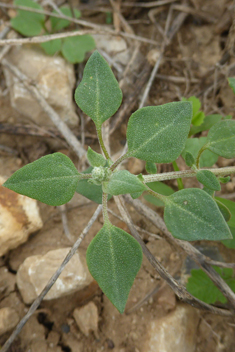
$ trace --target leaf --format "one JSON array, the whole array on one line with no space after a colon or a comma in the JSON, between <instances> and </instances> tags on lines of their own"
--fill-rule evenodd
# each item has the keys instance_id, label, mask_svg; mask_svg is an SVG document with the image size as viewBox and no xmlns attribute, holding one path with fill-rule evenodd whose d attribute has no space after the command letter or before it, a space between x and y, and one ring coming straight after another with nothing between
<instances>
[{"instance_id":1,"label":"leaf","mask_svg":"<svg viewBox=\"0 0 235 352\"><path fill-rule=\"evenodd\" d=\"M219 177L219 179L220 183L225 184L229 182L231 178L230 176L225 176L227 177Z\"/></svg>"},{"instance_id":2,"label":"leaf","mask_svg":"<svg viewBox=\"0 0 235 352\"><path fill-rule=\"evenodd\" d=\"M122 93L112 71L107 63L97 50L95 51L89 59L85 67L83 78L75 92L75 99L77 104L94 122L97 128L99 129L104 121L105 121L117 111L122 101Z\"/></svg>"},{"instance_id":3,"label":"leaf","mask_svg":"<svg viewBox=\"0 0 235 352\"><path fill-rule=\"evenodd\" d=\"M228 208L222 203L216 199L215 200L226 222L230 222L229 221L231 218L231 214Z\"/></svg>"},{"instance_id":4,"label":"leaf","mask_svg":"<svg viewBox=\"0 0 235 352\"><path fill-rule=\"evenodd\" d=\"M221 189L220 183L219 182L217 178L211 171L207 170L199 170L196 175L197 180L205 186L210 189L216 191L220 191Z\"/></svg>"},{"instance_id":5,"label":"leaf","mask_svg":"<svg viewBox=\"0 0 235 352\"><path fill-rule=\"evenodd\" d=\"M233 239L221 241L223 244L224 245L228 248L233 249L235 249L235 227L230 227L230 230L233 237Z\"/></svg>"},{"instance_id":6,"label":"leaf","mask_svg":"<svg viewBox=\"0 0 235 352\"><path fill-rule=\"evenodd\" d=\"M221 121L214 125L209 131L207 138L208 143L207 144L207 149L223 157L228 159L233 158L235 157L235 121L233 120L224 120L226 121Z\"/></svg>"},{"instance_id":7,"label":"leaf","mask_svg":"<svg viewBox=\"0 0 235 352\"><path fill-rule=\"evenodd\" d=\"M164 218L167 227L174 237L184 240L190 241L201 240L216 240L231 239L231 234L229 228L222 215L216 203L211 196L201 189L184 189L173 194L167 198L164 213Z\"/></svg>"},{"instance_id":8,"label":"leaf","mask_svg":"<svg viewBox=\"0 0 235 352\"><path fill-rule=\"evenodd\" d=\"M94 167L105 166L106 164L106 160L101 154L97 153L94 151L89 147L88 146L87 157L88 161L90 165Z\"/></svg>"},{"instance_id":9,"label":"leaf","mask_svg":"<svg viewBox=\"0 0 235 352\"><path fill-rule=\"evenodd\" d=\"M157 172L157 167L155 163L151 162L148 162L147 160L145 167L146 171L150 174L156 174Z\"/></svg>"},{"instance_id":10,"label":"leaf","mask_svg":"<svg viewBox=\"0 0 235 352\"><path fill-rule=\"evenodd\" d=\"M54 32L55 32L65 28L69 26L71 22L68 20L55 17L50 16L51 27ZM71 9L65 6L64 6L60 8L60 12L61 11L63 15L73 18L73 15ZM76 9L74 9L74 12L75 18L80 18L81 16L81 12ZM58 11L53 10L52 14L53 13L58 14Z\"/></svg>"},{"instance_id":11,"label":"leaf","mask_svg":"<svg viewBox=\"0 0 235 352\"><path fill-rule=\"evenodd\" d=\"M41 23L37 21L36 21L32 18L24 19L26 18L19 16L14 17L16 18L11 19L11 25L13 29L14 29L21 34L25 36L35 36L40 34L42 30L43 27Z\"/></svg>"},{"instance_id":12,"label":"leaf","mask_svg":"<svg viewBox=\"0 0 235 352\"><path fill-rule=\"evenodd\" d=\"M143 191L138 192L130 193L130 196L134 199L136 199L142 195Z\"/></svg>"},{"instance_id":13,"label":"leaf","mask_svg":"<svg viewBox=\"0 0 235 352\"><path fill-rule=\"evenodd\" d=\"M158 181L154 181L156 182L146 183L146 184L149 188L158 193L162 195L168 196L174 193L174 190L170 187L163 183ZM146 200L153 204L157 206L163 206L165 205L163 202L152 195L148 194L147 194L145 195L144 196L145 200Z\"/></svg>"},{"instance_id":14,"label":"leaf","mask_svg":"<svg viewBox=\"0 0 235 352\"><path fill-rule=\"evenodd\" d=\"M138 110L132 114L129 120L127 128L128 156L132 156L144 160L157 163L168 163L174 161L181 153L185 145L189 131L192 114L192 107L190 102L173 102L158 106L145 107Z\"/></svg>"},{"instance_id":15,"label":"leaf","mask_svg":"<svg viewBox=\"0 0 235 352\"><path fill-rule=\"evenodd\" d=\"M49 205L58 206L67 203L73 196L80 178L80 175L72 162L68 157L61 153L55 153L43 157L23 167L14 173L3 185L7 188L19 193L38 200Z\"/></svg>"},{"instance_id":16,"label":"leaf","mask_svg":"<svg viewBox=\"0 0 235 352\"><path fill-rule=\"evenodd\" d=\"M138 177L130 173L129 171L125 170L119 170L121 171L117 171L112 174L109 181L103 183L103 191L110 194L114 195L118 195L130 193L142 192L148 188L140 181Z\"/></svg>"},{"instance_id":17,"label":"leaf","mask_svg":"<svg viewBox=\"0 0 235 352\"><path fill-rule=\"evenodd\" d=\"M192 295L208 304L212 304L218 301L225 303L228 301L207 275L202 269L192 269L191 272L191 276L188 281L186 288ZM235 279L231 276L233 276L233 269L227 268L221 268L213 267L215 270L229 286L235 293Z\"/></svg>"},{"instance_id":18,"label":"leaf","mask_svg":"<svg viewBox=\"0 0 235 352\"><path fill-rule=\"evenodd\" d=\"M204 186L202 190L204 191L212 197L214 197L214 193L216 193L214 191Z\"/></svg>"},{"instance_id":19,"label":"leaf","mask_svg":"<svg viewBox=\"0 0 235 352\"><path fill-rule=\"evenodd\" d=\"M228 221L228 225L235 228L235 202L232 201L224 198L219 197L215 197L216 202L217 200L221 203L225 205L227 207L231 214L231 218L229 222Z\"/></svg>"},{"instance_id":20,"label":"leaf","mask_svg":"<svg viewBox=\"0 0 235 352\"><path fill-rule=\"evenodd\" d=\"M196 126L197 126L201 125L205 117L205 114L201 111L199 111L201 107L201 103L199 99L194 96L192 96L188 98L183 98L182 101L185 101L192 102L193 115L191 123Z\"/></svg>"},{"instance_id":21,"label":"leaf","mask_svg":"<svg viewBox=\"0 0 235 352\"><path fill-rule=\"evenodd\" d=\"M185 162L187 166L192 167L195 163L195 159L191 153L190 152L186 152L185 155Z\"/></svg>"},{"instance_id":22,"label":"leaf","mask_svg":"<svg viewBox=\"0 0 235 352\"><path fill-rule=\"evenodd\" d=\"M79 35L81 36L68 37L63 40L62 45L62 53L66 60L74 64L83 62L85 58L85 54L89 51L93 50L95 47L95 42L92 36L88 35Z\"/></svg>"},{"instance_id":23,"label":"leaf","mask_svg":"<svg viewBox=\"0 0 235 352\"><path fill-rule=\"evenodd\" d=\"M59 38L60 39L56 39L46 42L40 44L41 46L48 55L52 56L58 52L60 51L62 43L61 39Z\"/></svg>"},{"instance_id":24,"label":"leaf","mask_svg":"<svg viewBox=\"0 0 235 352\"><path fill-rule=\"evenodd\" d=\"M228 79L229 84L232 89L234 94L235 94L235 78L231 77L229 78Z\"/></svg>"},{"instance_id":25,"label":"leaf","mask_svg":"<svg viewBox=\"0 0 235 352\"><path fill-rule=\"evenodd\" d=\"M203 122L200 126L191 126L190 130L189 137L192 135L199 133L203 131L209 130L211 127L222 119L223 119L223 116L218 114L214 114L206 116ZM229 116L225 117L227 118L231 117Z\"/></svg>"},{"instance_id":26,"label":"leaf","mask_svg":"<svg viewBox=\"0 0 235 352\"><path fill-rule=\"evenodd\" d=\"M25 19L26 20L30 19L34 21L43 23L45 20L45 15L30 11L17 9L18 16ZM22 6L27 7L29 8L43 11L43 8L37 3L31 0L15 0L14 3L15 6Z\"/></svg>"},{"instance_id":27,"label":"leaf","mask_svg":"<svg viewBox=\"0 0 235 352\"><path fill-rule=\"evenodd\" d=\"M186 142L185 147L182 153L182 157L185 159L186 152L190 152L196 160L199 151L202 147L202 146L206 144L208 138L204 137L200 137L202 138L188 138ZM208 167L212 166L217 162L218 158L218 156L210 151L209 150L205 150L201 155L200 160L200 167Z\"/></svg>"},{"instance_id":28,"label":"leaf","mask_svg":"<svg viewBox=\"0 0 235 352\"><path fill-rule=\"evenodd\" d=\"M91 274L98 283L101 289L118 310L122 314L124 311L127 299L135 278L141 266L142 260L142 249L138 242L130 235L124 231L108 223L106 223L91 242L87 250L86 258L88 267Z\"/></svg>"}]
</instances>

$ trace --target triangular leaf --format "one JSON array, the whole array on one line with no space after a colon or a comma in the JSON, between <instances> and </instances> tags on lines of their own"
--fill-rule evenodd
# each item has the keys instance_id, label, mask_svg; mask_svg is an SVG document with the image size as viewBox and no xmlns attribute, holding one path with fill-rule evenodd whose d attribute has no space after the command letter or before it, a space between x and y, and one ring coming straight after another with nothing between
<instances>
[{"instance_id":1,"label":"triangular leaf","mask_svg":"<svg viewBox=\"0 0 235 352\"><path fill-rule=\"evenodd\" d=\"M185 189L175 193L167 198L164 214L164 219L168 229L174 237L184 240L190 241L201 240L220 240L232 238L229 228L222 215L216 203L210 195L200 189Z\"/></svg>"},{"instance_id":2,"label":"triangular leaf","mask_svg":"<svg viewBox=\"0 0 235 352\"><path fill-rule=\"evenodd\" d=\"M210 189L216 191L220 191L221 189L220 183L219 182L217 178L211 171L207 170L199 170L196 175L197 180L205 186Z\"/></svg>"},{"instance_id":3,"label":"triangular leaf","mask_svg":"<svg viewBox=\"0 0 235 352\"><path fill-rule=\"evenodd\" d=\"M70 21L68 20L55 17L50 17L51 26L53 31L55 32L65 28L69 26L70 25ZM63 15L73 18L73 15L71 9L65 6L64 6L60 8L60 12L61 11ZM75 18L80 18L81 16L81 12L76 9L74 9L74 12ZM54 13L58 14L58 12L54 10L53 11L52 13Z\"/></svg>"},{"instance_id":4,"label":"triangular leaf","mask_svg":"<svg viewBox=\"0 0 235 352\"><path fill-rule=\"evenodd\" d=\"M158 106L145 107L138 110L132 114L129 120L127 130L128 155L144 160L157 163L168 163L174 161L181 153L185 145L189 132L192 115L192 107L190 102L173 102Z\"/></svg>"},{"instance_id":5,"label":"triangular leaf","mask_svg":"<svg viewBox=\"0 0 235 352\"><path fill-rule=\"evenodd\" d=\"M112 71L107 63L97 50L95 51L89 59L85 67L83 78L75 92L75 99L77 104L95 123L97 128L99 129L104 121L105 121L115 113L121 104L122 98L122 93Z\"/></svg>"},{"instance_id":6,"label":"triangular leaf","mask_svg":"<svg viewBox=\"0 0 235 352\"><path fill-rule=\"evenodd\" d=\"M118 195L130 193L142 192L148 188L140 181L138 177L132 174L126 170L115 171L111 176L109 182L104 182L103 188L104 192L114 195Z\"/></svg>"},{"instance_id":7,"label":"triangular leaf","mask_svg":"<svg viewBox=\"0 0 235 352\"><path fill-rule=\"evenodd\" d=\"M55 153L43 157L23 167L14 173L3 185L4 186L16 192L38 200L49 205L58 206L67 203L73 196L80 178L80 175L72 162L68 157L61 153Z\"/></svg>"},{"instance_id":8,"label":"triangular leaf","mask_svg":"<svg viewBox=\"0 0 235 352\"><path fill-rule=\"evenodd\" d=\"M233 120L224 120L226 121L221 121L214 125L209 131L207 138L207 149L223 157L228 159L233 158L235 157L235 121Z\"/></svg>"},{"instance_id":9,"label":"triangular leaf","mask_svg":"<svg viewBox=\"0 0 235 352\"><path fill-rule=\"evenodd\" d=\"M94 167L105 166L107 161L106 160L101 154L97 153L94 151L89 147L88 146L87 157L88 161L90 165Z\"/></svg>"},{"instance_id":10,"label":"triangular leaf","mask_svg":"<svg viewBox=\"0 0 235 352\"><path fill-rule=\"evenodd\" d=\"M83 62L85 58L86 53L94 49L95 47L95 42L93 38L89 35L79 35L81 36L68 37L64 39L63 38L62 47L62 53L66 60L73 64Z\"/></svg>"},{"instance_id":11,"label":"triangular leaf","mask_svg":"<svg viewBox=\"0 0 235 352\"><path fill-rule=\"evenodd\" d=\"M100 287L105 294L114 305L118 309L120 313L124 312L127 299L135 278L141 266L142 260L142 250L140 245L133 237L124 231L108 223L107 222L94 238L88 247L86 257L89 270L94 279L97 281Z\"/></svg>"}]
</instances>

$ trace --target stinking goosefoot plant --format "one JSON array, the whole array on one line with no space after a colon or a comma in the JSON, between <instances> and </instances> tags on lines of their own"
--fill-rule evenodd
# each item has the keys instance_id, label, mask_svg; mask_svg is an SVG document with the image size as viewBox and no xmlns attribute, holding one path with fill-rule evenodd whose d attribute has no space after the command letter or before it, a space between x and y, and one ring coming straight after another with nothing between
<instances>
[{"instance_id":1,"label":"stinking goosefoot plant","mask_svg":"<svg viewBox=\"0 0 235 352\"><path fill-rule=\"evenodd\" d=\"M136 176L125 170L118 170L118 166L123 160L132 157L147 161L148 169L156 172L156 163L170 163L175 161L183 151L189 134L192 116L192 103L188 101L174 102L158 106L143 107L132 114L129 120L127 128L127 136L128 150L124 155L115 161L111 160L103 141L101 129L103 123L117 111L122 101L122 93L111 69L99 52L95 51L90 57L85 67L83 78L75 92L75 100L80 109L91 118L95 124L100 145L104 155L95 152L89 147L87 153L87 158L91 166L85 173L79 173L70 159L61 153L56 153L45 156L17 170L3 185L16 192L30 197L52 206L57 206L67 203L73 196L76 191L99 203L102 202L104 225L88 246L86 257L89 271L102 290L118 310L123 314L129 293L142 262L142 250L139 243L129 234L111 223L108 216L107 205L107 200L113 195L131 194L133 198L139 197L143 192L147 192L163 202L165 206L164 211L164 218L167 227L174 237L187 241L204 240L223 240L232 238L230 230L224 217L214 198L214 191L220 189L220 179L215 176L226 176L225 170L216 169L206 170L200 169L200 156L204 150L209 150L226 158L235 158L235 121L227 120L218 122L210 129L206 142L199 151L196 160L189 152L185 159L187 164L191 168L191 172L205 186L203 190L198 188L183 189L168 196L162 195L148 188L147 183L159 180L159 174L141 175ZM174 178L179 177L176 172ZM229 213L225 206L225 212ZM235 169L231 168L233 173Z\"/></svg>"}]
</instances>

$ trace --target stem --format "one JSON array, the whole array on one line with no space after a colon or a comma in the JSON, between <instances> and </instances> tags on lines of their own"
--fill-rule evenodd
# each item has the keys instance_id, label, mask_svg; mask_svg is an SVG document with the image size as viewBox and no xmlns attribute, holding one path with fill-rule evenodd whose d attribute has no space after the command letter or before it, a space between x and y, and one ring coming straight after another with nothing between
<instances>
[{"instance_id":1,"label":"stem","mask_svg":"<svg viewBox=\"0 0 235 352\"><path fill-rule=\"evenodd\" d=\"M119 158L114 162L110 168L111 171L114 171L117 166L124 160L128 158L130 157L128 156L130 156L128 152L127 152Z\"/></svg>"},{"instance_id":2,"label":"stem","mask_svg":"<svg viewBox=\"0 0 235 352\"><path fill-rule=\"evenodd\" d=\"M110 223L108 213L107 203L108 199L108 194L103 192L102 199L102 210L103 214L104 224Z\"/></svg>"},{"instance_id":3,"label":"stem","mask_svg":"<svg viewBox=\"0 0 235 352\"><path fill-rule=\"evenodd\" d=\"M83 174L85 173L80 173L79 177L80 175L80 180L84 179L88 179L92 178L92 174L91 173Z\"/></svg>"},{"instance_id":4,"label":"stem","mask_svg":"<svg viewBox=\"0 0 235 352\"><path fill-rule=\"evenodd\" d=\"M100 145L101 148L106 158L106 159L111 160L111 159L105 146L103 140L102 136L101 127L100 127L98 128L97 129L97 134Z\"/></svg>"},{"instance_id":5,"label":"stem","mask_svg":"<svg viewBox=\"0 0 235 352\"><path fill-rule=\"evenodd\" d=\"M198 170L200 167L200 157L203 152L203 151L207 149L207 144L205 145L199 150L196 161L196 166Z\"/></svg>"},{"instance_id":6,"label":"stem","mask_svg":"<svg viewBox=\"0 0 235 352\"><path fill-rule=\"evenodd\" d=\"M177 181L179 191L180 190L184 189L184 184L183 186L182 178L178 178ZM180 170L175 160L174 162L173 160L172 164L175 171L180 171Z\"/></svg>"},{"instance_id":7,"label":"stem","mask_svg":"<svg viewBox=\"0 0 235 352\"><path fill-rule=\"evenodd\" d=\"M165 205L167 196L162 195L152 190L146 185L146 187L148 187L147 191L146 189L147 192L163 202Z\"/></svg>"},{"instance_id":8,"label":"stem","mask_svg":"<svg viewBox=\"0 0 235 352\"><path fill-rule=\"evenodd\" d=\"M197 171L191 170L185 170L183 171L177 171L159 174L149 175L143 175L144 181L145 183L157 181L162 181L180 178L187 177L192 177L196 176ZM232 174L235 174L235 166L231 166L233 167L228 167L213 169L205 169L203 170L208 170L210 171L217 176L224 176Z\"/></svg>"}]
</instances>

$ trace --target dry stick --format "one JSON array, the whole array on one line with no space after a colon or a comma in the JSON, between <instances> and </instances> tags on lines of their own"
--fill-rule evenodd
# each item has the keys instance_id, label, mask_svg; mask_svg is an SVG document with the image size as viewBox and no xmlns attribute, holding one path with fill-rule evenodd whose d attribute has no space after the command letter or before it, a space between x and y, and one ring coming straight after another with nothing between
<instances>
[{"instance_id":1,"label":"dry stick","mask_svg":"<svg viewBox=\"0 0 235 352\"><path fill-rule=\"evenodd\" d=\"M202 309L212 313L221 315L226 316L232 316L232 313L226 310L221 309L213 307L201 301L190 294L185 288L185 287L178 283L168 272L161 264L153 255L148 249L145 244L140 237L138 233L133 225L131 218L125 206L123 201L123 197L119 196L114 196L114 199L122 216L127 224L134 238L138 241L142 248L143 252L150 263L159 274L169 285L180 299L196 308Z\"/></svg>"},{"instance_id":2,"label":"dry stick","mask_svg":"<svg viewBox=\"0 0 235 352\"><path fill-rule=\"evenodd\" d=\"M158 0L160 1L147 2L149 3L139 2L135 3L131 2L125 2L124 1L123 6L130 7L143 7L147 8L156 7L172 3L178 0Z\"/></svg>"},{"instance_id":3,"label":"dry stick","mask_svg":"<svg viewBox=\"0 0 235 352\"><path fill-rule=\"evenodd\" d=\"M121 32L117 33L116 31L106 27L99 25L86 21L73 18L67 16L40 10L34 9L28 7L11 5L0 2L0 7L11 8L25 10L29 12L37 13L47 15L53 17L65 19L77 24L94 29L95 33L100 32L108 33L115 36L120 35L127 38L136 40L138 41L156 45L158 44L156 41L146 38L129 33ZM10 45L16 45L28 43L38 43L50 41L50 40L60 38L79 35L87 33L92 33L92 31L74 31L76 32L59 33L59 34L40 36L22 39L10 39L0 40L0 46L9 44Z\"/></svg>"},{"instance_id":4,"label":"dry stick","mask_svg":"<svg viewBox=\"0 0 235 352\"><path fill-rule=\"evenodd\" d=\"M160 215L155 212L147 206L143 204L140 200L133 200L128 194L123 198L134 207L139 213L143 215L158 228L162 231L164 235L170 242L179 246L196 262L197 262L202 269L219 289L227 299L231 306L231 311L235 314L235 294L227 284L223 280L219 274L210 266L210 260L207 260L207 257L202 254L202 253L192 246L189 242L180 240L174 238L167 228L163 220Z\"/></svg>"},{"instance_id":5,"label":"dry stick","mask_svg":"<svg viewBox=\"0 0 235 352\"><path fill-rule=\"evenodd\" d=\"M70 260L76 252L78 248L97 218L102 208L102 205L99 205L90 220L87 225L82 232L77 240L72 247L60 266L50 279L45 287L39 296L38 296L29 309L27 313L19 323L9 338L5 343L1 350L1 352L6 352L14 340L20 332L25 324L39 306L45 296L54 284L65 267Z\"/></svg>"},{"instance_id":6,"label":"dry stick","mask_svg":"<svg viewBox=\"0 0 235 352\"><path fill-rule=\"evenodd\" d=\"M37 87L29 83L29 80L18 68L11 64L4 58L1 63L6 67L22 82L25 87L36 99L39 103L42 108L48 115L52 121L64 137L67 142L72 148L78 157L81 159L86 155L86 152L72 132L55 111L46 101L37 88Z\"/></svg>"}]
</instances>

